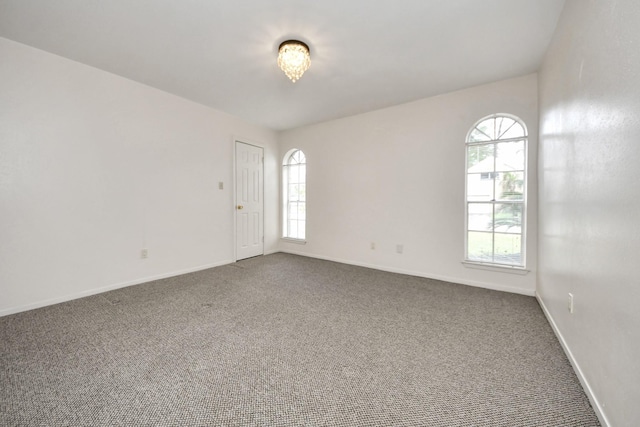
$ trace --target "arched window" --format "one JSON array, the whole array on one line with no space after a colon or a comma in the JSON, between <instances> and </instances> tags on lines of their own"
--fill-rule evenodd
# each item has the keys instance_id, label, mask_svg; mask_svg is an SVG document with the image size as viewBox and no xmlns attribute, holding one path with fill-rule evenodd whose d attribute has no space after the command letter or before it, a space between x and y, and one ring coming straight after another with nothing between
<instances>
[{"instance_id":1,"label":"arched window","mask_svg":"<svg viewBox=\"0 0 640 427\"><path fill-rule=\"evenodd\" d=\"M501 266L524 267L525 263L524 249L525 235L526 170L527 158L527 132L524 123L516 117L502 114L496 114L479 120L469 132L466 141L466 241L465 260L474 263L487 263Z\"/></svg>"},{"instance_id":2,"label":"arched window","mask_svg":"<svg viewBox=\"0 0 640 427\"><path fill-rule=\"evenodd\" d=\"M283 237L287 238L305 240L306 220L306 159L304 153L300 150L293 150L286 154L283 163Z\"/></svg>"}]
</instances>

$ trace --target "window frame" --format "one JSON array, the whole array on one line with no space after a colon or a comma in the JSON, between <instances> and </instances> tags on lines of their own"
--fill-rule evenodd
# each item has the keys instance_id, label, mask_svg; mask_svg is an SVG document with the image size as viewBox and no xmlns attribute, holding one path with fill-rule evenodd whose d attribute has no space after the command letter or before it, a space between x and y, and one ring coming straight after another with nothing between
<instances>
[{"instance_id":1,"label":"window frame","mask_svg":"<svg viewBox=\"0 0 640 427\"><path fill-rule=\"evenodd\" d=\"M282 226L281 239L297 243L306 243L306 158L306 154L300 149L295 148L288 151L283 158L282 165ZM289 196L290 176L290 168L293 166L299 166L302 165L305 167L304 192L304 200L298 199L293 202L304 205L304 220L303 218L304 228L302 234L305 237L296 237L301 234L296 232L297 236L291 236L290 224L291 218L289 217L290 213L290 207L291 201ZM291 163L291 161L298 152L302 155L303 162ZM295 219L300 225L300 218ZM300 182L295 183L300 185Z\"/></svg>"},{"instance_id":2,"label":"window frame","mask_svg":"<svg viewBox=\"0 0 640 427\"><path fill-rule=\"evenodd\" d=\"M465 165L464 178L465 182L464 203L464 242L463 263L469 267L493 269L500 271L510 270L522 274L526 274L526 270L527 214L528 182L528 161L529 133L525 122L515 115L503 113L496 113L484 117L474 123L467 133L465 140ZM491 231L492 252L491 254L492 262L469 258L469 232L474 230L469 230L469 206L473 203L491 204L491 222L495 221L496 205L504 204L506 200L508 204L513 204L521 206L520 242L520 263L496 262L496 246L495 242L496 234L506 234L497 232L494 227ZM492 171L475 172L471 174L478 174L482 181L482 175L488 174L488 178L483 181L493 181L493 198L488 201L469 201L469 149L473 146L493 146L494 162ZM485 141L472 141L471 137L475 130L485 121L493 120L495 126L495 120L500 118L510 119L522 127L524 135L511 138L502 139L494 134L493 138ZM496 151L499 143L517 142L515 141L523 141L524 161L522 170L506 171L496 170ZM523 173L522 194L522 200L497 199L495 192L495 179L499 178L499 174L507 172ZM503 134L507 133L508 129Z\"/></svg>"}]
</instances>

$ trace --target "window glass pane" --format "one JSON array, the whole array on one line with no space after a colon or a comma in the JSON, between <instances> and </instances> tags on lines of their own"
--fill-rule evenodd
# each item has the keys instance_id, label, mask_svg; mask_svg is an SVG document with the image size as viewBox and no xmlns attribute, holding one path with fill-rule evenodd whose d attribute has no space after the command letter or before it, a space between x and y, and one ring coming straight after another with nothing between
<instances>
[{"instance_id":1,"label":"window glass pane","mask_svg":"<svg viewBox=\"0 0 640 427\"><path fill-rule=\"evenodd\" d=\"M306 204L304 203L298 203L297 206L297 219L302 220L304 220L306 217Z\"/></svg>"},{"instance_id":2,"label":"window glass pane","mask_svg":"<svg viewBox=\"0 0 640 427\"><path fill-rule=\"evenodd\" d=\"M305 183L306 181L306 165L303 164L297 167L299 168L298 181L300 183Z\"/></svg>"},{"instance_id":3,"label":"window glass pane","mask_svg":"<svg viewBox=\"0 0 640 427\"><path fill-rule=\"evenodd\" d=\"M495 233L495 251L494 262L502 264L522 265L522 240L520 234L511 234Z\"/></svg>"},{"instance_id":4,"label":"window glass pane","mask_svg":"<svg viewBox=\"0 0 640 427\"><path fill-rule=\"evenodd\" d=\"M475 231L492 231L493 221L493 203L468 203L468 229Z\"/></svg>"},{"instance_id":5,"label":"window glass pane","mask_svg":"<svg viewBox=\"0 0 640 427\"><path fill-rule=\"evenodd\" d=\"M520 124L516 122L515 124L502 135L501 134L500 139L508 139L521 137L525 137L526 135L525 131L521 124Z\"/></svg>"},{"instance_id":6,"label":"window glass pane","mask_svg":"<svg viewBox=\"0 0 640 427\"><path fill-rule=\"evenodd\" d=\"M300 188L298 184L290 184L288 190L288 199L291 201L295 201L299 200L299 188Z\"/></svg>"},{"instance_id":7,"label":"window glass pane","mask_svg":"<svg viewBox=\"0 0 640 427\"><path fill-rule=\"evenodd\" d=\"M469 173L484 172L490 172L494 170L494 156L495 144L490 144L484 145L471 145L467 146L467 170Z\"/></svg>"},{"instance_id":8,"label":"window glass pane","mask_svg":"<svg viewBox=\"0 0 640 427\"><path fill-rule=\"evenodd\" d=\"M495 121L494 117L489 119L485 120L479 124L475 127L474 131L481 135L483 135L488 139L479 139L482 140L496 140L495 129Z\"/></svg>"},{"instance_id":9,"label":"window glass pane","mask_svg":"<svg viewBox=\"0 0 640 427\"><path fill-rule=\"evenodd\" d=\"M502 142L496 144L496 151L497 155L496 162L496 171L511 171L515 170L520 171L524 170L525 166L525 146L524 141L514 141L512 142Z\"/></svg>"},{"instance_id":10,"label":"window glass pane","mask_svg":"<svg viewBox=\"0 0 640 427\"><path fill-rule=\"evenodd\" d=\"M490 172L486 173L467 174L467 201L490 201L494 199L494 174Z\"/></svg>"},{"instance_id":11,"label":"window glass pane","mask_svg":"<svg viewBox=\"0 0 640 427\"><path fill-rule=\"evenodd\" d=\"M500 173L496 173L495 188L496 200L523 200L524 186L524 172L502 172Z\"/></svg>"},{"instance_id":12,"label":"window glass pane","mask_svg":"<svg viewBox=\"0 0 640 427\"><path fill-rule=\"evenodd\" d=\"M522 222L523 204L519 203L506 203L504 204L496 203L495 208L494 231L499 232L520 234L522 231Z\"/></svg>"},{"instance_id":13,"label":"window glass pane","mask_svg":"<svg viewBox=\"0 0 640 427\"><path fill-rule=\"evenodd\" d=\"M295 164L304 163L304 156L302 152L298 150L291 154L288 163L292 165Z\"/></svg>"},{"instance_id":14,"label":"window glass pane","mask_svg":"<svg viewBox=\"0 0 640 427\"><path fill-rule=\"evenodd\" d=\"M289 233L288 237L295 238L297 238L298 234L298 222L294 220L289 220L288 223L288 227Z\"/></svg>"},{"instance_id":15,"label":"window glass pane","mask_svg":"<svg viewBox=\"0 0 640 427\"><path fill-rule=\"evenodd\" d=\"M298 226L298 233L297 238L301 239L305 239L306 235L306 225L305 221L299 221Z\"/></svg>"},{"instance_id":16,"label":"window glass pane","mask_svg":"<svg viewBox=\"0 0 640 427\"><path fill-rule=\"evenodd\" d=\"M507 132L514 126L516 122L512 119L508 117L500 117L496 119L496 139L502 139Z\"/></svg>"},{"instance_id":17,"label":"window glass pane","mask_svg":"<svg viewBox=\"0 0 640 427\"><path fill-rule=\"evenodd\" d=\"M474 129L469 136L468 141L470 142L474 142L491 141L491 138L478 129Z\"/></svg>"},{"instance_id":18,"label":"window glass pane","mask_svg":"<svg viewBox=\"0 0 640 427\"><path fill-rule=\"evenodd\" d=\"M288 167L288 173L289 183L298 183L299 181L299 176L300 166L296 165L294 165Z\"/></svg>"},{"instance_id":19,"label":"window glass pane","mask_svg":"<svg viewBox=\"0 0 640 427\"><path fill-rule=\"evenodd\" d=\"M299 204L291 202L293 203L289 203L288 210L288 218L291 220L297 220L298 218L298 205Z\"/></svg>"},{"instance_id":20,"label":"window glass pane","mask_svg":"<svg viewBox=\"0 0 640 427\"><path fill-rule=\"evenodd\" d=\"M474 261L489 262L493 262L493 233L470 231L468 233L468 250L467 255L469 260Z\"/></svg>"}]
</instances>

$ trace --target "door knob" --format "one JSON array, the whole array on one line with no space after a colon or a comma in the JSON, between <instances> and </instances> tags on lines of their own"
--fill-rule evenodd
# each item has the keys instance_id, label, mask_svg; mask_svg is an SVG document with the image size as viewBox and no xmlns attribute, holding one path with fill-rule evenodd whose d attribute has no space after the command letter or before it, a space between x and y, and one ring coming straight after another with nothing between
<instances>
[{"instance_id":1,"label":"door knob","mask_svg":"<svg viewBox=\"0 0 640 427\"><path fill-rule=\"evenodd\" d=\"M237 208L239 210L243 209L243 205L238 205Z\"/></svg>"}]
</instances>

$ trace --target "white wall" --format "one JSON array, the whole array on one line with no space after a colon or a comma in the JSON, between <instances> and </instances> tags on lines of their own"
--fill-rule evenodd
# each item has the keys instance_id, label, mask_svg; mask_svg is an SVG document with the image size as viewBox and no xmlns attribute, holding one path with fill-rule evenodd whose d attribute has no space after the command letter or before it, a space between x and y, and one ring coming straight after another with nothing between
<instances>
[{"instance_id":1,"label":"white wall","mask_svg":"<svg viewBox=\"0 0 640 427\"><path fill-rule=\"evenodd\" d=\"M114 287L233 261L233 137L265 145L266 205L265 250L276 250L278 224L278 157L275 133L206 107L105 72L4 39L0 40L0 195L0 315L52 303ZM148 248L149 259L140 260L141 248ZM224 190L218 190L218 181L224 182Z\"/></svg>"},{"instance_id":2,"label":"white wall","mask_svg":"<svg viewBox=\"0 0 640 427\"><path fill-rule=\"evenodd\" d=\"M539 216L540 220L538 294L590 392L597 402L598 409L612 426L638 426L640 422L640 282L635 264L640 248L640 3L635 0L608 1L568 0L540 74L540 99ZM572 316L567 309L568 293L574 293L575 312Z\"/></svg>"},{"instance_id":3,"label":"white wall","mask_svg":"<svg viewBox=\"0 0 640 427\"><path fill-rule=\"evenodd\" d=\"M447 94L360 115L283 132L280 137L280 158L291 148L303 149L307 159L307 245L302 245L281 241L279 248L284 251L435 278L534 295L536 264L536 215L537 89L537 75L522 77ZM526 121L530 134L527 266L531 270L527 275L472 269L461 265L464 252L464 205L465 139L468 131L479 119L494 113L511 113ZM396 254L396 244L404 244L404 254ZM370 242L375 242L376 250L370 250Z\"/></svg>"}]
</instances>

